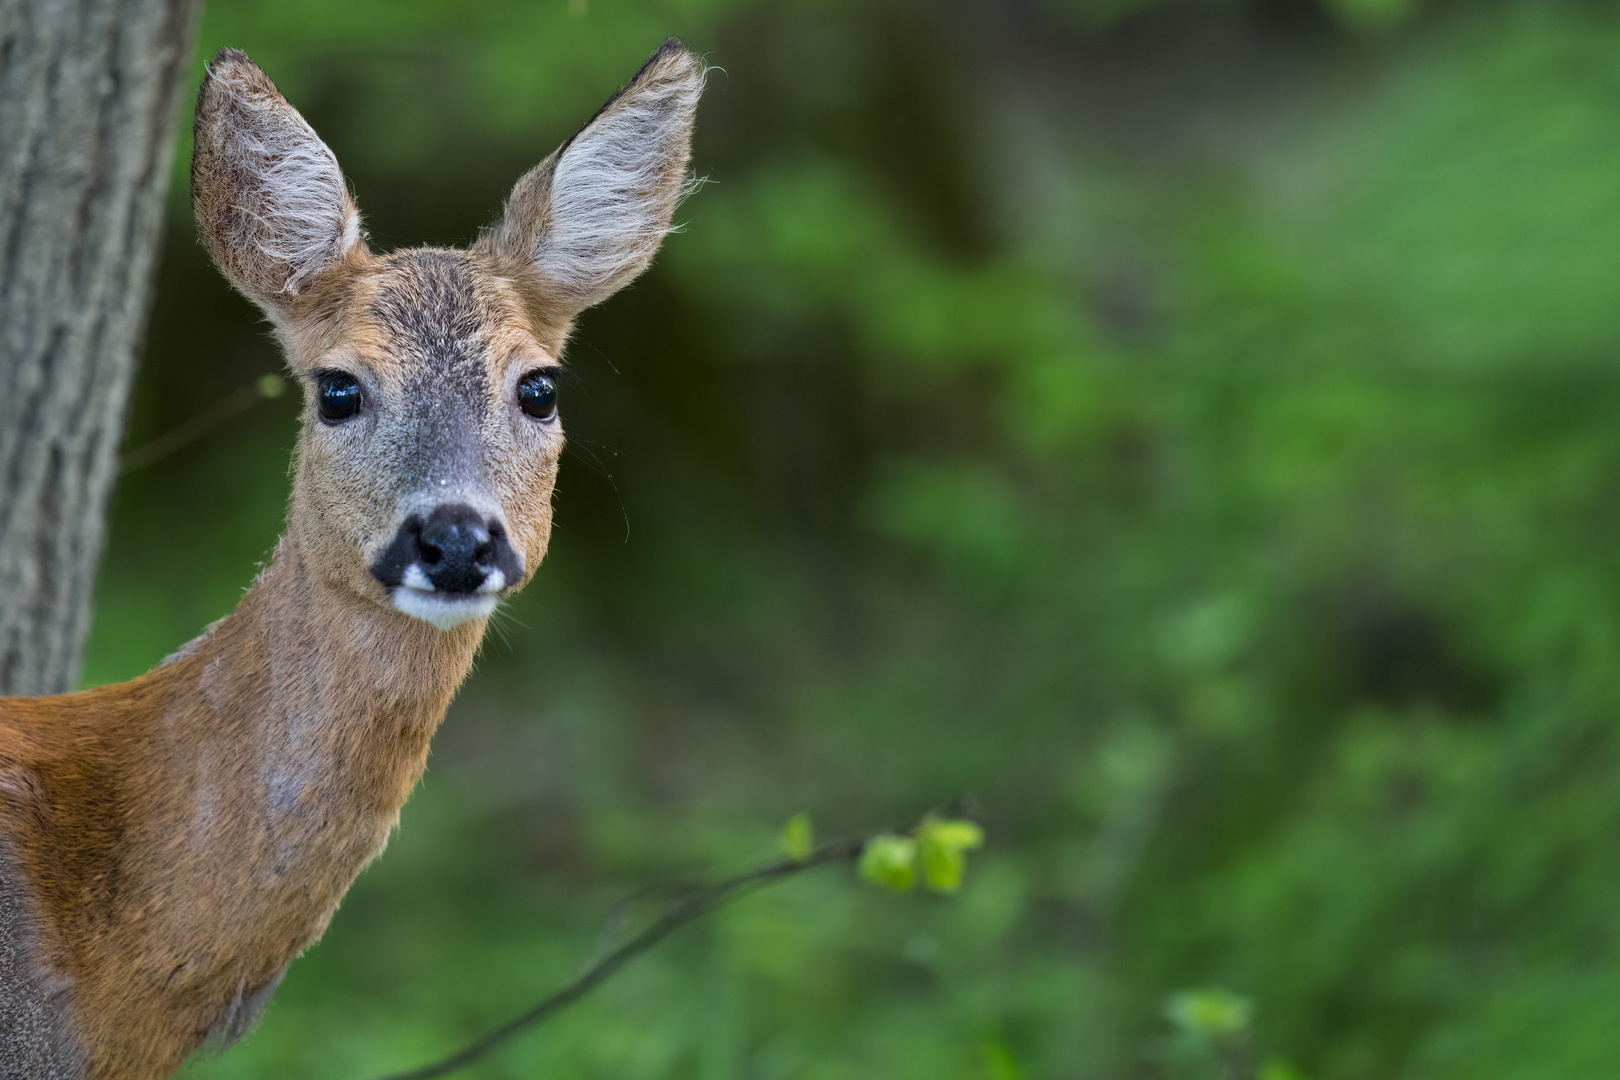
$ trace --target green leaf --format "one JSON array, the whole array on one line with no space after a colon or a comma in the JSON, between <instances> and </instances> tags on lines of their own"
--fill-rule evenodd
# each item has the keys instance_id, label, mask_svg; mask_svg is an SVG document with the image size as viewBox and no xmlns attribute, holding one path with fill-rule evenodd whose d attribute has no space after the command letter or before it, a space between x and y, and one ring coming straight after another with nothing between
<instances>
[{"instance_id":1,"label":"green leaf","mask_svg":"<svg viewBox=\"0 0 1620 1080\"><path fill-rule=\"evenodd\" d=\"M930 816L924 819L916 830L920 851L924 883L933 891L951 894L960 888L965 871L965 852L983 845L982 829L971 821L934 818Z\"/></svg>"},{"instance_id":2,"label":"green leaf","mask_svg":"<svg viewBox=\"0 0 1620 1080\"><path fill-rule=\"evenodd\" d=\"M931 843L961 851L976 849L983 845L983 832L980 826L969 820L935 818L931 816L925 818L917 828L918 839L924 843Z\"/></svg>"},{"instance_id":3,"label":"green leaf","mask_svg":"<svg viewBox=\"0 0 1620 1080\"><path fill-rule=\"evenodd\" d=\"M915 879L914 865L917 859L918 845L914 839L885 833L872 838L863 849L859 867L861 875L867 880L899 892L911 888Z\"/></svg>"},{"instance_id":4,"label":"green leaf","mask_svg":"<svg viewBox=\"0 0 1620 1080\"><path fill-rule=\"evenodd\" d=\"M780 838L781 851L792 861L801 863L808 860L814 847L812 824L808 814L802 812L794 815L788 820L782 831Z\"/></svg>"},{"instance_id":5,"label":"green leaf","mask_svg":"<svg viewBox=\"0 0 1620 1080\"><path fill-rule=\"evenodd\" d=\"M1223 989L1213 987L1177 992L1170 997L1166 1006L1167 1017L1183 1032L1204 1038L1219 1040L1235 1035L1248 1029L1252 1014L1252 1006L1249 1001Z\"/></svg>"},{"instance_id":6,"label":"green leaf","mask_svg":"<svg viewBox=\"0 0 1620 1080\"><path fill-rule=\"evenodd\" d=\"M947 847L936 844L923 844L921 848L921 859L924 882L929 889L943 893L953 893L960 888L965 869L965 856L960 849Z\"/></svg>"},{"instance_id":7,"label":"green leaf","mask_svg":"<svg viewBox=\"0 0 1620 1080\"><path fill-rule=\"evenodd\" d=\"M1024 1080L1025 1074L1005 1042L998 1038L986 1042L981 1045L981 1054L988 1080Z\"/></svg>"}]
</instances>

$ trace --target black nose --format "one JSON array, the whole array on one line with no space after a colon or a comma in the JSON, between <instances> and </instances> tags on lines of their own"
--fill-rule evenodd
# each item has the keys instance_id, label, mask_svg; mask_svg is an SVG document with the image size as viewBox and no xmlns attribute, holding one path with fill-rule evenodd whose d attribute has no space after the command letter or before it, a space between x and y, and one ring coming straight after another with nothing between
<instances>
[{"instance_id":1,"label":"black nose","mask_svg":"<svg viewBox=\"0 0 1620 1080\"><path fill-rule=\"evenodd\" d=\"M450 593L473 593L486 584L495 570L503 574L502 586L514 584L520 573L518 559L499 521L487 519L466 504L445 504L434 508L425 519L413 515L405 521L398 534L371 569L374 576L387 585L400 585L413 565L420 568L435 590Z\"/></svg>"},{"instance_id":2,"label":"black nose","mask_svg":"<svg viewBox=\"0 0 1620 1080\"><path fill-rule=\"evenodd\" d=\"M423 523L417 539L418 562L436 589L447 592L473 592L482 585L495 565L493 540L490 528L477 513L465 505L453 504L436 508Z\"/></svg>"}]
</instances>

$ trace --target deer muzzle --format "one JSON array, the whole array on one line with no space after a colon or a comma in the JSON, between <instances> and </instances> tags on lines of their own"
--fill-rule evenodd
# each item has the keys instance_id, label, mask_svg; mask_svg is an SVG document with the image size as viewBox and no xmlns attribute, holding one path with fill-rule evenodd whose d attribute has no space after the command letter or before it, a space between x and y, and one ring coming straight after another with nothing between
<instances>
[{"instance_id":1,"label":"deer muzzle","mask_svg":"<svg viewBox=\"0 0 1620 1080\"><path fill-rule=\"evenodd\" d=\"M424 516L415 513L407 517L393 539L370 566L371 574L388 590L395 608L444 629L492 612L504 592L522 578L522 564L499 518L484 515L464 503L439 504Z\"/></svg>"}]
</instances>

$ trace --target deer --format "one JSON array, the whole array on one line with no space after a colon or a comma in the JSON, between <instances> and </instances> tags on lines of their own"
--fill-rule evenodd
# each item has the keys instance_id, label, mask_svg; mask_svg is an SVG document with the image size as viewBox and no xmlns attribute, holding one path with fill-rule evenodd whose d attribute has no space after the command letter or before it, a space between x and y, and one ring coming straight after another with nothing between
<instances>
[{"instance_id":1,"label":"deer","mask_svg":"<svg viewBox=\"0 0 1620 1080\"><path fill-rule=\"evenodd\" d=\"M266 316L304 395L285 531L237 607L144 675L127 682L56 696L0 699L0 1077L40 1080L141 1080L170 1076L205 1040L226 1046L250 1029L292 960L319 939L358 872L380 853L425 765L432 737L472 665L491 612L530 580L547 551L563 432L556 393L564 346L578 314L624 287L651 263L687 190L692 130L706 68L679 40L671 39L573 136L516 182L497 221L465 249L429 247L372 253L337 158L247 54L223 48L207 67L195 108L190 200L199 234L218 270Z\"/></svg>"}]
</instances>

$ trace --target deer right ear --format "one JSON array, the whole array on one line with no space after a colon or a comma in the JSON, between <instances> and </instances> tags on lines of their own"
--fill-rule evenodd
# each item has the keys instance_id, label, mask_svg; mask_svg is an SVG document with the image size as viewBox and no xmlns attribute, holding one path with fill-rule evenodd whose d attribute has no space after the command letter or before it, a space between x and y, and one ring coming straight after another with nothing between
<instances>
[{"instance_id":1,"label":"deer right ear","mask_svg":"<svg viewBox=\"0 0 1620 1080\"><path fill-rule=\"evenodd\" d=\"M696 107L703 88L704 66L679 40L665 40L636 75L570 140L519 180L508 199L500 222L478 243L480 248L538 273L542 289L571 315L602 301L641 273L650 263L671 225L672 214L684 190Z\"/></svg>"},{"instance_id":2,"label":"deer right ear","mask_svg":"<svg viewBox=\"0 0 1620 1080\"><path fill-rule=\"evenodd\" d=\"M194 147L191 171L193 212L200 234L218 268L236 288L273 316L288 306L319 272L340 262L359 243L359 218L334 155L253 61L238 50L225 48L216 55L199 90L194 127Z\"/></svg>"}]
</instances>

